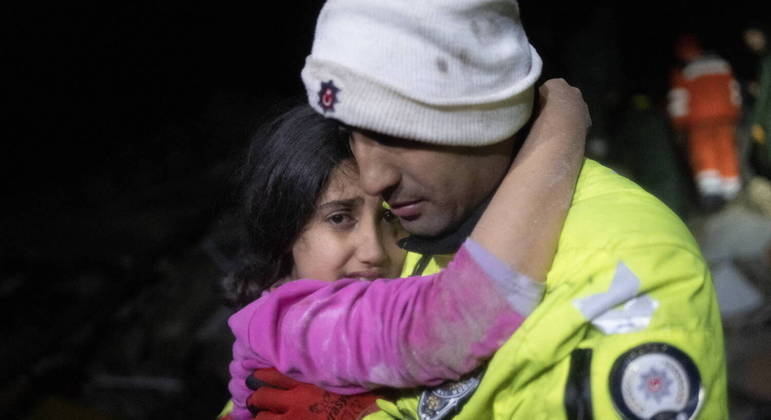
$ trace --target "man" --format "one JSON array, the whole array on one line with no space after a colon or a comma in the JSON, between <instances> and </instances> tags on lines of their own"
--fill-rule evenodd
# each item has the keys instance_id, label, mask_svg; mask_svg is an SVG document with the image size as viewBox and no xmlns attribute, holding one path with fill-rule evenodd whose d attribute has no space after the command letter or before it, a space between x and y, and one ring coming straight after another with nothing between
<instances>
[{"instance_id":1,"label":"man","mask_svg":"<svg viewBox=\"0 0 771 420\"><path fill-rule=\"evenodd\" d=\"M676 128L683 132L687 138L687 149L695 182L705 210L712 211L719 209L724 203L735 198L740 190L740 176L736 137L736 130L741 110L741 99L738 85L728 62L714 54L705 54L695 36L691 35L683 35L677 42L675 48L677 57L683 62L683 67L676 69L673 73L669 95L668 111Z\"/></svg>"},{"instance_id":2,"label":"man","mask_svg":"<svg viewBox=\"0 0 771 420\"><path fill-rule=\"evenodd\" d=\"M543 302L484 368L461 381L406 395L392 403L380 400L380 411L366 418L474 419L505 418L573 419L726 418L725 370L719 313L708 269L687 229L664 205L629 181L594 162L586 160L547 281ZM411 252L405 272L429 274L443 266L474 225L489 196L504 175L517 145L514 136L530 118L533 104L533 86L541 71L541 60L526 39L516 2L500 0L406 1L328 0L319 16L312 50L302 74L311 105L319 112L353 128L351 143L365 191L383 196L412 236L401 244Z\"/></svg>"}]
</instances>

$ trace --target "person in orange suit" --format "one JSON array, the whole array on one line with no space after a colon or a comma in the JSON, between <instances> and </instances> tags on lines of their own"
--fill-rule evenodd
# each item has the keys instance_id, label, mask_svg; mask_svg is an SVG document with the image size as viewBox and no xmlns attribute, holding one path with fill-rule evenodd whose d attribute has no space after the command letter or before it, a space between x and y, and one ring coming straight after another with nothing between
<instances>
[{"instance_id":1,"label":"person in orange suit","mask_svg":"<svg viewBox=\"0 0 771 420\"><path fill-rule=\"evenodd\" d=\"M692 35L685 35L677 41L675 51L678 59L684 64L673 72L669 98L668 111L676 128L686 135L689 159L698 190L704 207L711 210L734 198L740 190L741 185L737 152L736 131L741 109L741 100L738 83L734 77L730 63L715 54L704 53L696 37Z\"/></svg>"}]
</instances>

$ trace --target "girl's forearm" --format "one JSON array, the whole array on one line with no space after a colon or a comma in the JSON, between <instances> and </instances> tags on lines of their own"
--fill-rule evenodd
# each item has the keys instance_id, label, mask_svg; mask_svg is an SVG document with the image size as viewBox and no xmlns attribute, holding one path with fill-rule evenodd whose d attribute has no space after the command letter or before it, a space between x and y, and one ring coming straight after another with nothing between
<instances>
[{"instance_id":1,"label":"girl's forearm","mask_svg":"<svg viewBox=\"0 0 771 420\"><path fill-rule=\"evenodd\" d=\"M356 393L380 386L409 387L438 384L471 371L492 354L519 326L541 298L544 287L511 270L473 241L467 241L449 266L442 272L429 276L368 282L348 279L332 283L302 280L284 285L235 314L229 321L237 340L234 349L235 361L231 366L235 390L241 389L246 376L255 369L271 366L298 380L315 384L335 393ZM252 354L235 354L246 349Z\"/></svg>"},{"instance_id":2,"label":"girl's forearm","mask_svg":"<svg viewBox=\"0 0 771 420\"><path fill-rule=\"evenodd\" d=\"M560 80L550 80L541 89L543 106L526 140L471 236L488 251L511 267L537 281L544 281L555 252L560 232L570 204L577 177L583 162L585 140L589 123L588 112L579 91Z\"/></svg>"}]
</instances>

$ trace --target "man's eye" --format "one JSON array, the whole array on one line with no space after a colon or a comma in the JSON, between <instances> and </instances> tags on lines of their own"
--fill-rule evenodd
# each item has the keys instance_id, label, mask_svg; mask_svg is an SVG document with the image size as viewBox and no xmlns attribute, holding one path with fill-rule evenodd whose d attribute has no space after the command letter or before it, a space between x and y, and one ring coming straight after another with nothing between
<instances>
[{"instance_id":1,"label":"man's eye","mask_svg":"<svg viewBox=\"0 0 771 420\"><path fill-rule=\"evenodd\" d=\"M385 210L383 214L383 220L390 223L398 220L398 217L389 210Z\"/></svg>"}]
</instances>

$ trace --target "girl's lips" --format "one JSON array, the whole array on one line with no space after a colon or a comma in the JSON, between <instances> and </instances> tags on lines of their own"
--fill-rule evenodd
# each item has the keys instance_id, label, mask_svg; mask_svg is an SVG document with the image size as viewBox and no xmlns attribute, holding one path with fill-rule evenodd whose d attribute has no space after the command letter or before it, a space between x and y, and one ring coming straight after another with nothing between
<instances>
[{"instance_id":1,"label":"girl's lips","mask_svg":"<svg viewBox=\"0 0 771 420\"><path fill-rule=\"evenodd\" d=\"M422 199L417 201L409 202L405 203L392 205L390 207L391 212L401 219L405 219L409 220L417 218L421 214L423 203Z\"/></svg>"},{"instance_id":2,"label":"girl's lips","mask_svg":"<svg viewBox=\"0 0 771 420\"><path fill-rule=\"evenodd\" d=\"M345 278L352 278L364 280L374 280L380 278L384 278L383 272L378 271L369 271L365 272L359 272L349 273L345 275Z\"/></svg>"}]
</instances>

